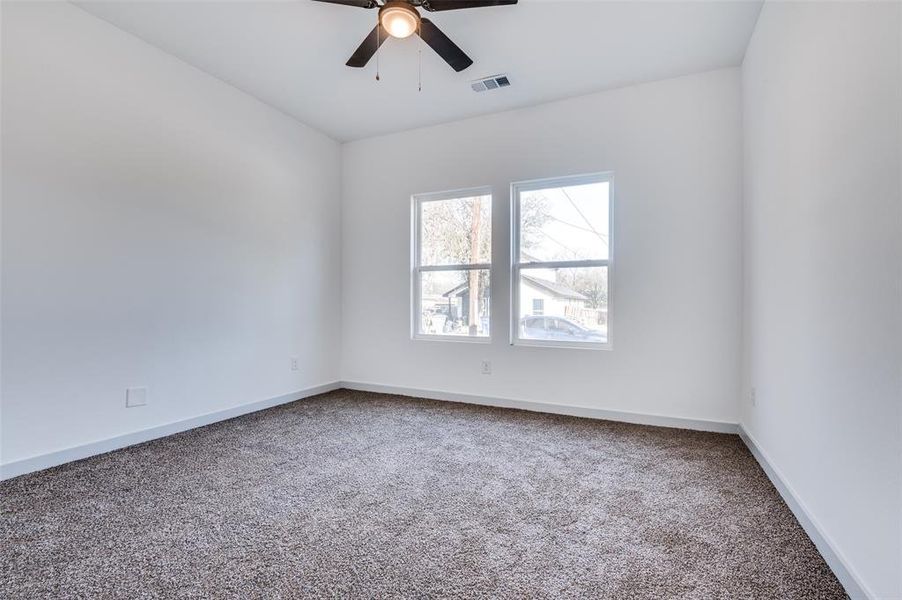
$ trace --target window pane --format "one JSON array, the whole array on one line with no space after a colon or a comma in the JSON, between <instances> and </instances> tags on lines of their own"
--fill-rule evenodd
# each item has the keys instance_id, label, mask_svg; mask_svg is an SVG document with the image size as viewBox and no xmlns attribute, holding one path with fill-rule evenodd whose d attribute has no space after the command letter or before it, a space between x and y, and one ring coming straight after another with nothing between
<instances>
[{"instance_id":1,"label":"window pane","mask_svg":"<svg viewBox=\"0 0 902 600\"><path fill-rule=\"evenodd\" d=\"M422 334L485 337L489 335L490 284L488 270L472 270L468 271L432 271L420 273L420 305L421 313L418 322L418 333Z\"/></svg>"},{"instance_id":2,"label":"window pane","mask_svg":"<svg viewBox=\"0 0 902 600\"><path fill-rule=\"evenodd\" d=\"M420 265L487 264L491 262L491 197L487 195L474 197L444 200L424 201L420 203L421 248L420 253Z\"/></svg>"},{"instance_id":3,"label":"window pane","mask_svg":"<svg viewBox=\"0 0 902 600\"><path fill-rule=\"evenodd\" d=\"M564 268L558 269L522 268L520 272L519 293L519 338L525 339L591 343L607 343L608 295L608 267L591 267L587 268Z\"/></svg>"},{"instance_id":4,"label":"window pane","mask_svg":"<svg viewBox=\"0 0 902 600\"><path fill-rule=\"evenodd\" d=\"M603 260L609 258L608 240L609 222L609 182L601 182L589 184L558 187L520 192L520 262L579 260Z\"/></svg>"}]
</instances>

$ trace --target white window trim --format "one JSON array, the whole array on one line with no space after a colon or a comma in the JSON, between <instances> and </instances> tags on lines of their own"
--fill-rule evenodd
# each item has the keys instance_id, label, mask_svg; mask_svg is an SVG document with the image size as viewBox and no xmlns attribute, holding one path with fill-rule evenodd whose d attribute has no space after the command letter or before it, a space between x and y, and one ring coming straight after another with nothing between
<instances>
[{"instance_id":1,"label":"white window trim","mask_svg":"<svg viewBox=\"0 0 902 600\"><path fill-rule=\"evenodd\" d=\"M411 291L410 338L415 341L441 341L486 344L491 343L494 331L493 314L494 293L490 293L489 324L489 336L454 336L434 334L423 334L418 332L419 317L421 310L419 289L421 273L433 271L468 270L489 270L490 287L494 276L491 262L487 263L424 266L420 266L420 252L422 241L420 222L422 204L426 202L483 196L487 196L493 201L492 187L487 186L439 192L415 194L411 197ZM491 233L494 240L494 220Z\"/></svg>"},{"instance_id":2,"label":"white window trim","mask_svg":"<svg viewBox=\"0 0 902 600\"><path fill-rule=\"evenodd\" d=\"M597 350L613 350L613 301L614 243L613 222L615 198L614 175L612 171L599 173L578 175L515 182L511 184L510 237L511 264L510 275L510 345L549 348L563 348ZM608 258L604 260L550 261L524 263L520 263L520 193L555 187L563 187L608 182ZM605 343L591 342L572 342L556 340L545 340L523 339L519 337L519 287L520 272L527 264L529 268L559 268L608 267L607 339Z\"/></svg>"}]
</instances>

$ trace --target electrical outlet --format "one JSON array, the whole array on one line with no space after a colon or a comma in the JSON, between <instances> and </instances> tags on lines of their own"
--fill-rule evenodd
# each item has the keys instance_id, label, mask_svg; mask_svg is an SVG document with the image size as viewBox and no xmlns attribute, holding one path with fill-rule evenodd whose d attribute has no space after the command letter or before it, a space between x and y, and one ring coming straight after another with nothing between
<instances>
[{"instance_id":1,"label":"electrical outlet","mask_svg":"<svg viewBox=\"0 0 902 600\"><path fill-rule=\"evenodd\" d=\"M126 408L132 407L143 406L147 404L147 388L127 388L126 393Z\"/></svg>"},{"instance_id":2,"label":"electrical outlet","mask_svg":"<svg viewBox=\"0 0 902 600\"><path fill-rule=\"evenodd\" d=\"M753 407L757 406L757 394L756 389L757 388L753 387L750 390L749 399L750 397L750 402Z\"/></svg>"},{"instance_id":3,"label":"electrical outlet","mask_svg":"<svg viewBox=\"0 0 902 600\"><path fill-rule=\"evenodd\" d=\"M299 369L299 359L296 357L291 357L290 362L290 367L291 371L298 371Z\"/></svg>"},{"instance_id":4,"label":"electrical outlet","mask_svg":"<svg viewBox=\"0 0 902 600\"><path fill-rule=\"evenodd\" d=\"M481 366L481 373L485 375L490 375L492 371L491 365L491 361L482 361Z\"/></svg>"}]
</instances>

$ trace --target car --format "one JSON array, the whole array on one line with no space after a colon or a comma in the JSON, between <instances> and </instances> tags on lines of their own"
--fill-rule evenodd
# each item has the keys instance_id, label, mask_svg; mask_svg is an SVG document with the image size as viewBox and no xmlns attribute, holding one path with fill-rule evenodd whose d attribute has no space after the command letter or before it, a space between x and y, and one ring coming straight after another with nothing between
<instances>
[{"instance_id":1,"label":"car","mask_svg":"<svg viewBox=\"0 0 902 600\"><path fill-rule=\"evenodd\" d=\"M603 332L590 329L565 317L549 316L526 316L520 320L521 338L528 339L587 342L605 342L606 338Z\"/></svg>"}]
</instances>

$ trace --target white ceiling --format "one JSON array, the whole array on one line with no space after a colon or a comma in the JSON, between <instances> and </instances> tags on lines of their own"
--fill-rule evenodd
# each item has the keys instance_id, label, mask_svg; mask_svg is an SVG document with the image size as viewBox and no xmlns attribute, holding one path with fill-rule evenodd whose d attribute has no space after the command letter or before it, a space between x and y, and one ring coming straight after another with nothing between
<instances>
[{"instance_id":1,"label":"white ceiling","mask_svg":"<svg viewBox=\"0 0 902 600\"><path fill-rule=\"evenodd\" d=\"M304 0L266 2L156 1L76 2L84 9L248 93L340 141L345 141L550 101L639 82L654 80L740 64L761 6L761 1L653 2L609 2L586 0L521 0L519 5L435 13L428 17L475 60L473 66L457 74L417 38L387 40L380 51L381 81L375 81L375 59L364 69L352 69L343 64L376 23L376 11ZM509 74L512 87L477 94L469 88L470 80L499 73ZM417 91L417 49L422 46L422 92Z\"/></svg>"}]
</instances>

